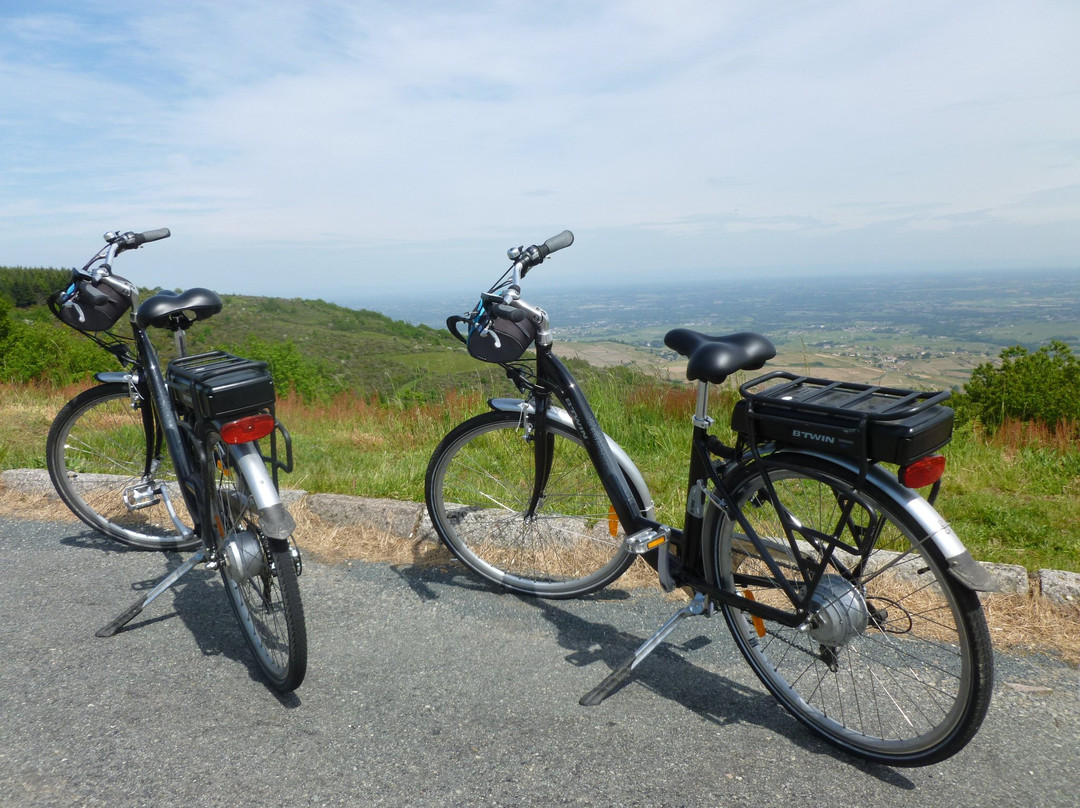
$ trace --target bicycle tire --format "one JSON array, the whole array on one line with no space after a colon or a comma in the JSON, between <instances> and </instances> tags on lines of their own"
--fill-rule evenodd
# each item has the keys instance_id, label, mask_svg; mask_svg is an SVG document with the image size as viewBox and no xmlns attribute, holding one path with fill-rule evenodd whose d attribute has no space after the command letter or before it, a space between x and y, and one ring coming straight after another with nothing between
<instances>
[{"instance_id":1,"label":"bicycle tire","mask_svg":"<svg viewBox=\"0 0 1080 808\"><path fill-rule=\"evenodd\" d=\"M260 532L253 498L248 495L243 475L231 462L227 447L214 435L210 435L207 457L211 462L210 474L212 518L222 581L246 642L265 678L274 689L282 693L294 691L304 680L307 667L307 644L306 625L296 566L287 540L270 540Z\"/></svg>"},{"instance_id":2,"label":"bicycle tire","mask_svg":"<svg viewBox=\"0 0 1080 808\"><path fill-rule=\"evenodd\" d=\"M82 392L63 407L51 425L46 444L46 461L50 477L59 497L85 524L126 545L151 550L191 549L199 545L199 538L183 539L159 497L154 497L151 504L132 510L125 501L125 493L160 483L166 484L177 515L187 524L191 524L167 451L158 451L150 476L144 476L147 440L141 409L147 402L135 407L126 383L105 383Z\"/></svg>"},{"instance_id":3,"label":"bicycle tire","mask_svg":"<svg viewBox=\"0 0 1080 808\"><path fill-rule=\"evenodd\" d=\"M533 517L527 522L523 516L533 492L536 471L532 439L526 440L527 419L519 412L491 411L465 421L449 433L434 451L426 473L425 494L429 516L441 540L461 562L485 579L515 593L555 599L579 597L603 588L623 574L635 558L625 547L623 530L611 513L609 500L576 431L549 419L548 429L553 439L552 468L543 497Z\"/></svg>"},{"instance_id":4,"label":"bicycle tire","mask_svg":"<svg viewBox=\"0 0 1080 808\"><path fill-rule=\"evenodd\" d=\"M767 550L792 585L803 586L795 555L786 539L761 471L766 468L783 509L806 528L845 538L854 548L860 539L873 545L864 569L853 568L857 555L835 552L812 601L816 606L812 622L793 628L751 615L736 606L720 606L738 648L766 688L799 721L841 749L865 759L894 766L928 765L952 756L971 740L985 717L991 699L993 664L989 633L977 594L950 576L942 554L904 502L850 470L822 458L800 454L779 455L740 468L728 489L759 536L771 541ZM721 588L790 610L790 600L776 589L776 579L737 523L714 512L713 569ZM796 543L803 558L815 561L824 557L802 538ZM735 574L757 577L736 588ZM855 576L841 575L840 564L852 566Z\"/></svg>"}]
</instances>

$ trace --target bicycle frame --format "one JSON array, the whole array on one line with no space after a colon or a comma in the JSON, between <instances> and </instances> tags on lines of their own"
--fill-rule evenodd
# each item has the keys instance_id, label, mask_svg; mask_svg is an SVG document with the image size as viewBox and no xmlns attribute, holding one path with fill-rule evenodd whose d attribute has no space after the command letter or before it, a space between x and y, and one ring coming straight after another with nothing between
<instances>
[{"instance_id":1,"label":"bicycle frame","mask_svg":"<svg viewBox=\"0 0 1080 808\"><path fill-rule=\"evenodd\" d=\"M713 420L707 415L708 382L698 382L697 402L693 422L684 524L681 530L656 521L641 512L586 397L568 369L552 351L546 313L525 304L521 307L537 313L545 326L538 333L536 382L518 385L531 388L536 413L533 420L537 471L533 505L540 499L551 463L547 441L542 439L551 394L562 403L579 434L611 504L628 537L628 546L655 568L666 591L683 586L754 615L793 627L806 622L817 586L830 565L854 581L877 539L875 530L855 548L830 535L815 533L811 537L822 547L822 557L811 566L804 563L805 554L797 549L797 530L773 488L767 470L762 475L804 583L798 590L790 585L766 545L732 498L724 481L725 471L747 458L762 460L757 445L744 452L723 444L708 432ZM788 612L721 589L707 570L704 541L705 514L709 504L733 522L753 544L794 609ZM922 542L935 545L947 560L951 574L974 591L994 591L994 582L972 557L949 526L918 495L902 486L896 478L878 467L812 451L798 450L798 454L823 458L873 480L882 489L893 492L895 501L905 501L926 535ZM851 496L842 503L838 526L848 524L858 498ZM840 548L862 558L851 570L844 567L833 554ZM755 580L736 575L736 583L751 583Z\"/></svg>"},{"instance_id":2,"label":"bicycle frame","mask_svg":"<svg viewBox=\"0 0 1080 808\"><path fill-rule=\"evenodd\" d=\"M663 524L642 514L587 399L571 373L552 351L550 345L537 344L537 379L532 391L535 407L533 422L535 459L537 472L532 506L540 499L550 469L549 442L544 439L547 413L552 393L563 404L580 436L612 506L633 547L656 536L667 540L650 542L657 555L645 554L646 561L656 568L665 589L688 586L717 600L732 604L753 614L792 626L803 624L809 612L807 606L832 552L820 563L804 595L788 585L783 589L795 608L794 612L781 610L722 590L711 581L705 570L702 537L704 509L706 498L738 524L762 554L775 576L783 582L781 571L766 551L760 538L738 508L734 507L710 454L710 447L716 448L717 443L708 432L709 419L706 413L708 383L699 383L697 411L694 420L685 521L681 530ZM793 548L795 539L790 526L784 525ZM706 481L712 481L717 494L708 494Z\"/></svg>"}]
</instances>

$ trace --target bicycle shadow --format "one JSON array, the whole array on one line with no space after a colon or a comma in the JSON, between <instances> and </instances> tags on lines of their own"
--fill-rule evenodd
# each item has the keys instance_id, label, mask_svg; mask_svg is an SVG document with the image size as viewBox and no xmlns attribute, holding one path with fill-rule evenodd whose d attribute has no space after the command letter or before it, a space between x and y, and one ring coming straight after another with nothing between
<instances>
[{"instance_id":1,"label":"bicycle shadow","mask_svg":"<svg viewBox=\"0 0 1080 808\"><path fill-rule=\"evenodd\" d=\"M222 656L231 661L244 666L252 680L262 685L285 707L294 708L302 703L296 693L280 694L269 688L232 614L232 609L217 573L197 566L186 574L165 593L148 605L145 611L117 631L115 636L143 630L151 630L155 625L179 618L195 640L200 653L206 657ZM159 551L130 547L91 530L60 539L65 546L113 554L144 556L148 561L147 567L159 570L152 575L129 583L127 592L120 588L111 606L110 619L153 588L186 561L191 553L172 550ZM163 560L159 565L152 562L155 558ZM106 643L114 638L102 638Z\"/></svg>"},{"instance_id":2,"label":"bicycle shadow","mask_svg":"<svg viewBox=\"0 0 1080 808\"><path fill-rule=\"evenodd\" d=\"M810 754L828 756L859 769L887 784L903 790L915 790L915 783L892 768L850 756L831 746L798 723L766 691L748 687L691 662L683 654L700 651L713 642L712 638L699 634L677 643L669 638L650 654L607 699L615 701L623 688L630 686L646 687L653 692L692 711L705 720L722 727L744 724L752 724L786 737ZM397 565L392 568L423 601L439 599L438 587L446 586L482 593L512 597L536 609L555 628L558 645L569 652L564 658L575 667L594 667L597 671L595 685L599 684L609 672L621 666L647 638L621 630L609 624L586 619L558 605L559 601L513 595L476 576L460 564L452 563L433 568L425 565ZM611 602L624 601L634 596L624 590L608 589L578 599L574 602ZM728 634L721 617L710 618L709 626ZM575 700L585 694L573 694ZM678 608L673 602L672 613Z\"/></svg>"},{"instance_id":3,"label":"bicycle shadow","mask_svg":"<svg viewBox=\"0 0 1080 808\"><path fill-rule=\"evenodd\" d=\"M697 635L679 643L664 640L607 698L616 699L623 688L632 684L643 687L694 712L703 719L719 726L752 724L786 737L810 754L825 755L854 766L888 784L904 790L915 790L915 783L890 767L856 758L832 747L796 721L766 692L743 685L689 661L682 653L700 650L714 642L709 636ZM533 598L519 598L523 602L535 607L556 630L559 645L571 652L564 658L574 666L585 667L597 662L611 671L621 666L647 638L620 630L608 624L593 622L561 608L552 601ZM726 626L718 616L708 623L726 635ZM606 674L601 669L595 684L599 684ZM672 614L679 607L672 603Z\"/></svg>"},{"instance_id":4,"label":"bicycle shadow","mask_svg":"<svg viewBox=\"0 0 1080 808\"><path fill-rule=\"evenodd\" d=\"M418 554L414 554L416 558L415 562L404 564L391 564L390 569L396 573L407 586L424 602L439 600L438 586L446 586L481 593L514 597L514 595L475 574L456 559L433 561L425 560ZM584 596L578 600L623 601L630 597L629 593L619 589L609 588Z\"/></svg>"},{"instance_id":5,"label":"bicycle shadow","mask_svg":"<svg viewBox=\"0 0 1080 808\"><path fill-rule=\"evenodd\" d=\"M60 538L60 544L64 546L79 549L93 550L109 554L127 554L156 553L161 551L146 550L121 543L103 534L86 527L82 532Z\"/></svg>"}]
</instances>

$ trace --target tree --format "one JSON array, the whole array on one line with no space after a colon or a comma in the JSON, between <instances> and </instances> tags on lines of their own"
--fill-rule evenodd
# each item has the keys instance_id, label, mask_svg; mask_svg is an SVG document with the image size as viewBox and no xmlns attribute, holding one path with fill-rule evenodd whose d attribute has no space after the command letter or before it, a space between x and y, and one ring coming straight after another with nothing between
<instances>
[{"instance_id":1,"label":"tree","mask_svg":"<svg viewBox=\"0 0 1080 808\"><path fill-rule=\"evenodd\" d=\"M1065 342L1054 340L1031 353L1021 346L1011 346L1000 353L1000 365L989 362L977 366L957 403L961 415L978 419L985 424L995 426L1007 419L1026 421L1040 421L1052 426L1065 421L1080 421L1080 398L1077 394L1077 385L1080 380L1080 362Z\"/></svg>"}]
</instances>

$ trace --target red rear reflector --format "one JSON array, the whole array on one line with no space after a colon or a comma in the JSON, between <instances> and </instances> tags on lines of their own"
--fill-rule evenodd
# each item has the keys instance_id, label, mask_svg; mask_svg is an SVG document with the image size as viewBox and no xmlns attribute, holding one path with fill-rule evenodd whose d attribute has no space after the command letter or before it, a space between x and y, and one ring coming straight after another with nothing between
<instances>
[{"instance_id":1,"label":"red rear reflector","mask_svg":"<svg viewBox=\"0 0 1080 808\"><path fill-rule=\"evenodd\" d=\"M275 427L275 418L269 414L258 414L241 418L225 424L221 429L221 438L225 443L233 445L254 441L262 438L272 433Z\"/></svg>"},{"instance_id":2,"label":"red rear reflector","mask_svg":"<svg viewBox=\"0 0 1080 808\"><path fill-rule=\"evenodd\" d=\"M902 485L914 489L921 488L938 482L943 475L947 459L941 455L932 455L920 459L899 469L898 478Z\"/></svg>"}]
</instances>

